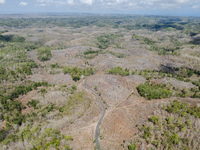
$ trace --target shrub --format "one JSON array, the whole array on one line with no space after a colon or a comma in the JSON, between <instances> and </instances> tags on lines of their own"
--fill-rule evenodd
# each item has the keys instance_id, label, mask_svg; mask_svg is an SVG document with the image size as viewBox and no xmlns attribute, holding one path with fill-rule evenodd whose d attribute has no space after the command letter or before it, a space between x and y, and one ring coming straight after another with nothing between
<instances>
[{"instance_id":1,"label":"shrub","mask_svg":"<svg viewBox=\"0 0 200 150\"><path fill-rule=\"evenodd\" d=\"M153 84L155 83L149 84L149 82L148 82L144 84L140 84L137 88L138 91L141 96L146 98L150 100L153 99L159 99L169 97L172 95L172 91L168 88L167 88L165 84Z\"/></svg>"},{"instance_id":2,"label":"shrub","mask_svg":"<svg viewBox=\"0 0 200 150\"><path fill-rule=\"evenodd\" d=\"M98 54L99 52L100 51L95 51L91 49L88 50L83 53L84 55L93 54Z\"/></svg>"},{"instance_id":3,"label":"shrub","mask_svg":"<svg viewBox=\"0 0 200 150\"><path fill-rule=\"evenodd\" d=\"M8 74L6 69L4 68L6 67L0 66L0 81L5 80L9 79L8 78Z\"/></svg>"},{"instance_id":4,"label":"shrub","mask_svg":"<svg viewBox=\"0 0 200 150\"><path fill-rule=\"evenodd\" d=\"M66 136L64 136L65 140L69 141L73 141L73 137L70 135Z\"/></svg>"},{"instance_id":5,"label":"shrub","mask_svg":"<svg viewBox=\"0 0 200 150\"><path fill-rule=\"evenodd\" d=\"M102 35L97 37L97 44L100 49L104 49L108 48L110 44L114 43L114 40L119 37L122 37L122 35L112 34L108 34L110 35Z\"/></svg>"},{"instance_id":6,"label":"shrub","mask_svg":"<svg viewBox=\"0 0 200 150\"><path fill-rule=\"evenodd\" d=\"M129 69L126 68L124 71L119 65L118 67L112 68L109 70L108 71L109 74L112 74L125 76L129 76Z\"/></svg>"},{"instance_id":7,"label":"shrub","mask_svg":"<svg viewBox=\"0 0 200 150\"><path fill-rule=\"evenodd\" d=\"M125 58L127 56L125 54L112 52L113 51L105 51L105 53L109 53L119 58Z\"/></svg>"},{"instance_id":8,"label":"shrub","mask_svg":"<svg viewBox=\"0 0 200 150\"><path fill-rule=\"evenodd\" d=\"M144 139L149 139L147 138L151 137L152 134L150 132L151 128L150 127L146 127L144 126L143 128L144 132L142 136Z\"/></svg>"},{"instance_id":9,"label":"shrub","mask_svg":"<svg viewBox=\"0 0 200 150\"><path fill-rule=\"evenodd\" d=\"M33 107L34 109L38 108L36 107L39 102L38 100L33 100L33 99L27 103L28 108L29 107Z\"/></svg>"},{"instance_id":10,"label":"shrub","mask_svg":"<svg viewBox=\"0 0 200 150\"><path fill-rule=\"evenodd\" d=\"M38 49L37 54L37 58L41 61L45 61L50 60L52 56L50 48L46 47L42 47Z\"/></svg>"},{"instance_id":11,"label":"shrub","mask_svg":"<svg viewBox=\"0 0 200 150\"><path fill-rule=\"evenodd\" d=\"M158 124L158 119L155 115L151 117L150 120L152 122L155 124Z\"/></svg>"},{"instance_id":12,"label":"shrub","mask_svg":"<svg viewBox=\"0 0 200 150\"><path fill-rule=\"evenodd\" d=\"M21 126L22 124L22 122L25 116L24 115L20 115L20 116L13 119L12 122L15 124L17 124Z\"/></svg>"},{"instance_id":13,"label":"shrub","mask_svg":"<svg viewBox=\"0 0 200 150\"><path fill-rule=\"evenodd\" d=\"M44 88L43 88L39 91L37 92L40 93L43 95L45 95L47 92L48 91Z\"/></svg>"},{"instance_id":14,"label":"shrub","mask_svg":"<svg viewBox=\"0 0 200 150\"><path fill-rule=\"evenodd\" d=\"M167 141L169 145L178 144L179 144L180 140L178 134L176 133L172 134L174 135L168 136Z\"/></svg>"},{"instance_id":15,"label":"shrub","mask_svg":"<svg viewBox=\"0 0 200 150\"><path fill-rule=\"evenodd\" d=\"M7 122L6 124L6 128L9 129L13 128L12 127L12 125L11 124Z\"/></svg>"},{"instance_id":16,"label":"shrub","mask_svg":"<svg viewBox=\"0 0 200 150\"><path fill-rule=\"evenodd\" d=\"M59 110L59 112L63 112L64 111L64 107L60 107Z\"/></svg>"},{"instance_id":17,"label":"shrub","mask_svg":"<svg viewBox=\"0 0 200 150\"><path fill-rule=\"evenodd\" d=\"M199 118L200 116L200 106L199 108L196 104L194 107L189 106L188 103L181 103L177 100L175 100L167 107L166 111L170 113L176 113L183 116L186 116L186 113L192 115L193 115L197 118Z\"/></svg>"},{"instance_id":18,"label":"shrub","mask_svg":"<svg viewBox=\"0 0 200 150\"><path fill-rule=\"evenodd\" d=\"M135 75L136 73L136 71L132 71L132 73L130 74Z\"/></svg>"},{"instance_id":19,"label":"shrub","mask_svg":"<svg viewBox=\"0 0 200 150\"><path fill-rule=\"evenodd\" d=\"M136 150L137 146L136 148L135 140L134 143L131 141L129 147L128 145L128 150Z\"/></svg>"},{"instance_id":20,"label":"shrub","mask_svg":"<svg viewBox=\"0 0 200 150\"><path fill-rule=\"evenodd\" d=\"M90 75L94 73L94 70L91 68L87 68L83 69L75 67L70 67L72 68L68 67L64 67L63 69L63 73L65 74L69 73L67 74L70 74L73 80L76 81L80 80L81 75L89 76Z\"/></svg>"},{"instance_id":21,"label":"shrub","mask_svg":"<svg viewBox=\"0 0 200 150\"><path fill-rule=\"evenodd\" d=\"M60 67L58 63L54 63L56 64L51 64L51 68L59 68Z\"/></svg>"},{"instance_id":22,"label":"shrub","mask_svg":"<svg viewBox=\"0 0 200 150\"><path fill-rule=\"evenodd\" d=\"M72 88L72 90L77 90L77 89L76 85L73 85Z\"/></svg>"},{"instance_id":23,"label":"shrub","mask_svg":"<svg viewBox=\"0 0 200 150\"><path fill-rule=\"evenodd\" d=\"M5 138L7 134L6 130L2 129L0 129L0 141L3 141Z\"/></svg>"}]
</instances>

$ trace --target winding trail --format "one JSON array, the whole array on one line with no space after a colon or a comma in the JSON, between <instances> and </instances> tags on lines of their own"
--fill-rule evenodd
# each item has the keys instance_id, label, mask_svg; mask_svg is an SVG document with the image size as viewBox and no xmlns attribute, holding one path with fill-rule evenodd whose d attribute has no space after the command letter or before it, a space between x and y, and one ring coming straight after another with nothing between
<instances>
[{"instance_id":1,"label":"winding trail","mask_svg":"<svg viewBox=\"0 0 200 150\"><path fill-rule=\"evenodd\" d=\"M88 89L94 93L97 97L99 103L100 103L102 111L102 113L101 117L98 122L95 130L95 139L96 147L98 150L102 150L101 149L100 143L98 138L99 132L99 127L103 118L105 114L105 108L102 101L99 96L96 92L97 91L95 91L87 86L86 83L86 82L88 78L88 76L85 80L83 86L84 84L84 87Z\"/></svg>"}]
</instances>

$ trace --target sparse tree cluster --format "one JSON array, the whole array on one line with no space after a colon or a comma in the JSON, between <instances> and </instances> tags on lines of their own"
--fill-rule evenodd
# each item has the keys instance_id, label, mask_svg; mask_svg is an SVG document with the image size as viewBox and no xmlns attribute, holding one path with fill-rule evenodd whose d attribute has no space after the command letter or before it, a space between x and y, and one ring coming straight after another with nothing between
<instances>
[{"instance_id":1,"label":"sparse tree cluster","mask_svg":"<svg viewBox=\"0 0 200 150\"><path fill-rule=\"evenodd\" d=\"M80 80L82 74L83 75L88 76L94 73L94 70L91 68L87 68L83 69L75 67L64 67L63 69L63 73L66 74L70 74L73 80L76 81Z\"/></svg>"},{"instance_id":2,"label":"sparse tree cluster","mask_svg":"<svg viewBox=\"0 0 200 150\"><path fill-rule=\"evenodd\" d=\"M169 97L172 95L172 91L164 84L158 84L146 82L145 84L140 84L137 88L138 92L141 96L146 98L150 100L153 99L159 99Z\"/></svg>"},{"instance_id":3,"label":"sparse tree cluster","mask_svg":"<svg viewBox=\"0 0 200 150\"><path fill-rule=\"evenodd\" d=\"M52 56L50 48L46 47L42 47L38 49L37 54L37 58L41 61L45 61L50 60Z\"/></svg>"},{"instance_id":4,"label":"sparse tree cluster","mask_svg":"<svg viewBox=\"0 0 200 150\"><path fill-rule=\"evenodd\" d=\"M108 70L108 73L111 74L119 75L124 76L129 76L130 72L129 74L129 69L125 68L125 70L123 70L119 65L118 67L112 68Z\"/></svg>"},{"instance_id":5,"label":"sparse tree cluster","mask_svg":"<svg viewBox=\"0 0 200 150\"><path fill-rule=\"evenodd\" d=\"M198 133L199 128L197 124L197 120L199 119L200 108L197 106L191 106L187 103L182 103L176 100L175 100L166 106L164 105L162 109L163 109L162 116L160 115L154 115L149 118L149 122L144 126L140 127L139 129L141 132L140 137L146 140L146 142L152 146L152 148L161 149L198 149L199 145L198 138L196 137L199 137L199 131ZM194 137L196 138L191 138Z\"/></svg>"}]
</instances>

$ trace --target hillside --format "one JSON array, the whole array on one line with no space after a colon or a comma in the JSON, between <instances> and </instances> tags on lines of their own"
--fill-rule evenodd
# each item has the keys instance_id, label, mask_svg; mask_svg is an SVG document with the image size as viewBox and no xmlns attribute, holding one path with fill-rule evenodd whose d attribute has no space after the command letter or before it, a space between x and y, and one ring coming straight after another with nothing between
<instances>
[{"instance_id":1,"label":"hillside","mask_svg":"<svg viewBox=\"0 0 200 150\"><path fill-rule=\"evenodd\" d=\"M24 18L12 16L0 16L0 145L0 149L9 150L17 149L38 150L48 149L87 150L95 149L110 150L163 149L173 149L198 150L200 141L200 59L200 18L194 17L144 16L124 15L120 16L112 15L86 15L82 16L73 15L69 16L56 16L28 17ZM102 114L102 107L99 103L97 93L106 110L99 128L98 139L95 139L96 126ZM86 84L90 89L83 85L87 78ZM95 144L100 141L100 148Z\"/></svg>"}]
</instances>

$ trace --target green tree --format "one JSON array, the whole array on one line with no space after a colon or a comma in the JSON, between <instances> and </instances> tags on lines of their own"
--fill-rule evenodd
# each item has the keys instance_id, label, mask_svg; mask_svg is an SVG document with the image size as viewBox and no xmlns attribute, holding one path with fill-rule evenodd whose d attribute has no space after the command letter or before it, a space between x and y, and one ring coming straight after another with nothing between
<instances>
[{"instance_id":1,"label":"green tree","mask_svg":"<svg viewBox=\"0 0 200 150\"><path fill-rule=\"evenodd\" d=\"M38 49L37 54L37 58L41 61L45 61L50 60L52 56L50 48L46 47L42 47Z\"/></svg>"}]
</instances>

